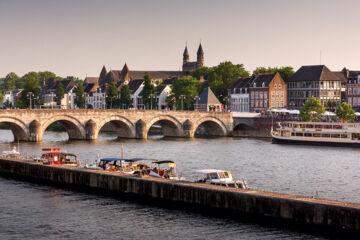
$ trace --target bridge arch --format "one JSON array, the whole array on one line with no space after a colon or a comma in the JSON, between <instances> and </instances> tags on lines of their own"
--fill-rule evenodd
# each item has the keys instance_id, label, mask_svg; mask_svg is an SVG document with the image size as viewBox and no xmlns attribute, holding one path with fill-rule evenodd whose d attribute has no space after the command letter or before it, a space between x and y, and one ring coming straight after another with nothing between
<instances>
[{"instance_id":1,"label":"bridge arch","mask_svg":"<svg viewBox=\"0 0 360 240\"><path fill-rule=\"evenodd\" d=\"M147 122L146 138L151 128L154 124L158 124L161 125L163 134L166 137L182 137L183 135L183 131L181 122L178 121L175 117L168 115L159 115L149 121L151 122Z\"/></svg>"},{"instance_id":2,"label":"bridge arch","mask_svg":"<svg viewBox=\"0 0 360 240\"><path fill-rule=\"evenodd\" d=\"M4 116L5 117L0 117L0 122L4 123L9 127L12 132L14 137L14 141L28 141L29 131L29 130L26 124L22 121L16 118Z\"/></svg>"},{"instance_id":3,"label":"bridge arch","mask_svg":"<svg viewBox=\"0 0 360 240\"><path fill-rule=\"evenodd\" d=\"M79 120L71 116L65 115L56 115L44 121L42 125L40 133L39 140L42 140L43 135L46 130L52 123L59 122L64 126L68 134L70 140L82 140L86 138L86 132L84 127Z\"/></svg>"},{"instance_id":4,"label":"bridge arch","mask_svg":"<svg viewBox=\"0 0 360 240\"><path fill-rule=\"evenodd\" d=\"M194 136L197 137L212 137L227 136L228 131L224 123L216 117L209 116L200 119L195 122L194 127Z\"/></svg>"},{"instance_id":5,"label":"bridge arch","mask_svg":"<svg viewBox=\"0 0 360 240\"><path fill-rule=\"evenodd\" d=\"M135 138L136 136L136 132L134 124L128 119L127 118L122 116L114 115L115 116L108 117L101 120L97 125L96 131L95 132L94 139L97 139L99 134L101 130L106 124L111 123L116 127L118 137L121 138Z\"/></svg>"}]
</instances>

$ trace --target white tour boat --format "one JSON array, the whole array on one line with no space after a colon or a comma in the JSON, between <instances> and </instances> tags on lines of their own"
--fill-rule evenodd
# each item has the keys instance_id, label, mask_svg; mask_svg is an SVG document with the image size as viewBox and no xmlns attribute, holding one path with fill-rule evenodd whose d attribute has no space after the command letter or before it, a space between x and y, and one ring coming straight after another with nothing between
<instances>
[{"instance_id":1,"label":"white tour boat","mask_svg":"<svg viewBox=\"0 0 360 240\"><path fill-rule=\"evenodd\" d=\"M233 180L232 175L230 171L221 170L213 169L204 169L200 170L195 171L201 174L205 174L204 178L197 181L198 182L208 184L218 185L228 187L240 188L244 189L248 189L246 181L244 179L240 181L236 181L236 182Z\"/></svg>"},{"instance_id":2,"label":"white tour boat","mask_svg":"<svg viewBox=\"0 0 360 240\"><path fill-rule=\"evenodd\" d=\"M351 123L329 122L289 122L277 122L277 130L271 130L271 134L273 143L301 144L316 145L343 146L360 146L360 123Z\"/></svg>"}]
</instances>

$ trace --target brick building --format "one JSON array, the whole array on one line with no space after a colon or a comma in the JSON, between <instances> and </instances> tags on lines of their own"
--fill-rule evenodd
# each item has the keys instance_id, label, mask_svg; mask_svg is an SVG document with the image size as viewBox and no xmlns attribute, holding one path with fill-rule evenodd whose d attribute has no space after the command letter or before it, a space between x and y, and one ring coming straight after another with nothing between
<instances>
[{"instance_id":1,"label":"brick building","mask_svg":"<svg viewBox=\"0 0 360 240\"><path fill-rule=\"evenodd\" d=\"M260 111L275 108L285 108L287 105L287 86L285 82L282 78L278 72L274 74L262 74L256 75L251 78L249 82L250 104L250 111Z\"/></svg>"}]
</instances>

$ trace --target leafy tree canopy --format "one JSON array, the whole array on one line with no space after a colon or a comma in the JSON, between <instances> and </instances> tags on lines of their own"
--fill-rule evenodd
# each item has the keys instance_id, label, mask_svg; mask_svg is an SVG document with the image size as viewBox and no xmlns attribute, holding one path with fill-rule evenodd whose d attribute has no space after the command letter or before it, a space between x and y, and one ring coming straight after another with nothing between
<instances>
[{"instance_id":1,"label":"leafy tree canopy","mask_svg":"<svg viewBox=\"0 0 360 240\"><path fill-rule=\"evenodd\" d=\"M82 84L83 84L83 80L73 76L68 76L62 80L71 80L75 82L77 84L81 83Z\"/></svg>"},{"instance_id":2,"label":"leafy tree canopy","mask_svg":"<svg viewBox=\"0 0 360 240\"><path fill-rule=\"evenodd\" d=\"M151 79L148 73L146 71L144 78L144 86L142 92L142 98L144 106L146 106L148 110L149 108L150 110L151 106L154 108L156 104L156 88L152 83Z\"/></svg>"},{"instance_id":3,"label":"leafy tree canopy","mask_svg":"<svg viewBox=\"0 0 360 240\"><path fill-rule=\"evenodd\" d=\"M211 68L207 75L208 85L212 90L217 97L224 96L228 95L227 94L227 87L232 84L235 80L241 77L249 77L250 75L248 71L244 68L243 64L238 64L234 65L232 62L228 61L220 63L218 66ZM223 99L218 99L221 100Z\"/></svg>"},{"instance_id":4,"label":"leafy tree canopy","mask_svg":"<svg viewBox=\"0 0 360 240\"><path fill-rule=\"evenodd\" d=\"M64 88L62 83L60 82L57 86L56 91L55 100L58 105L61 105L61 100L63 99L64 95Z\"/></svg>"},{"instance_id":5,"label":"leafy tree canopy","mask_svg":"<svg viewBox=\"0 0 360 240\"><path fill-rule=\"evenodd\" d=\"M351 105L346 103L347 102L343 102L337 107L336 112L337 116L344 121L354 121L356 117L354 110L352 110L352 106Z\"/></svg>"},{"instance_id":6,"label":"leafy tree canopy","mask_svg":"<svg viewBox=\"0 0 360 240\"><path fill-rule=\"evenodd\" d=\"M321 117L325 112L324 106L321 104L319 100L314 97L311 97L311 98L307 100L302 108L300 108L300 116L303 121L310 122L314 120L319 120Z\"/></svg>"},{"instance_id":7,"label":"leafy tree canopy","mask_svg":"<svg viewBox=\"0 0 360 240\"><path fill-rule=\"evenodd\" d=\"M48 71L42 71L44 72L39 72L40 83L38 83L42 86L46 86L44 85L48 84L51 79L56 79L57 77L55 73Z\"/></svg>"},{"instance_id":8,"label":"leafy tree canopy","mask_svg":"<svg viewBox=\"0 0 360 240\"><path fill-rule=\"evenodd\" d=\"M77 86L75 92L75 99L74 101L78 108L84 108L85 106L85 97L84 88L82 82L81 83L77 83Z\"/></svg>"},{"instance_id":9,"label":"leafy tree canopy","mask_svg":"<svg viewBox=\"0 0 360 240\"><path fill-rule=\"evenodd\" d=\"M327 102L327 109L328 107L329 111L334 112L335 108L336 108L337 104L335 101L331 101L331 100Z\"/></svg>"},{"instance_id":10,"label":"leafy tree canopy","mask_svg":"<svg viewBox=\"0 0 360 240\"><path fill-rule=\"evenodd\" d=\"M198 98L201 87L201 83L195 78L190 76L186 76L188 77L184 77L176 79L173 84L171 93L167 98L167 102L169 106L176 106L177 109L182 109L183 106L185 110L186 109L191 109L193 105L197 98Z\"/></svg>"},{"instance_id":11,"label":"leafy tree canopy","mask_svg":"<svg viewBox=\"0 0 360 240\"><path fill-rule=\"evenodd\" d=\"M106 102L107 108L113 108L117 107L118 91L118 90L114 82L112 82L109 86L108 90L107 91Z\"/></svg>"},{"instance_id":12,"label":"leafy tree canopy","mask_svg":"<svg viewBox=\"0 0 360 240\"><path fill-rule=\"evenodd\" d=\"M15 83L20 79L18 75L17 76L14 72L10 72L12 73L7 74L2 85L2 89L7 90L12 90L16 89L16 87Z\"/></svg>"},{"instance_id":13,"label":"leafy tree canopy","mask_svg":"<svg viewBox=\"0 0 360 240\"><path fill-rule=\"evenodd\" d=\"M128 108L132 106L131 96L131 92L129 86L127 85L125 85L121 87L120 94L120 102L122 109L123 107Z\"/></svg>"},{"instance_id":14,"label":"leafy tree canopy","mask_svg":"<svg viewBox=\"0 0 360 240\"><path fill-rule=\"evenodd\" d=\"M284 66L286 67L258 67L253 71L253 75L261 74L266 73L273 74L277 72L279 73L285 82L293 76L294 72L293 68L289 66Z\"/></svg>"},{"instance_id":15,"label":"leafy tree canopy","mask_svg":"<svg viewBox=\"0 0 360 240\"><path fill-rule=\"evenodd\" d=\"M204 77L212 70L208 67L202 67L200 68L199 68L195 70L191 73L191 77L192 76L195 78L200 79L201 76L205 76Z\"/></svg>"},{"instance_id":16,"label":"leafy tree canopy","mask_svg":"<svg viewBox=\"0 0 360 240\"><path fill-rule=\"evenodd\" d=\"M23 90L21 93L22 107L29 107L30 105L30 97L31 99L32 105L31 107L38 105L39 101L38 97L41 89L39 82L40 81L40 77L39 73L35 72L29 72L22 77L23 82Z\"/></svg>"},{"instance_id":17,"label":"leafy tree canopy","mask_svg":"<svg viewBox=\"0 0 360 240\"><path fill-rule=\"evenodd\" d=\"M1 91L0 92L0 107L2 103L2 102L4 98L4 97Z\"/></svg>"}]
</instances>

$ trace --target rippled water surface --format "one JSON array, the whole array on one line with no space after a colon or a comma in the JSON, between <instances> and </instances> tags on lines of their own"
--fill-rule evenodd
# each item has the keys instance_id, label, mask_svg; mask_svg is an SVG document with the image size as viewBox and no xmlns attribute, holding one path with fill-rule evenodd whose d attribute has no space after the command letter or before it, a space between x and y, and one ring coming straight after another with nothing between
<instances>
[{"instance_id":1,"label":"rippled water surface","mask_svg":"<svg viewBox=\"0 0 360 240\"><path fill-rule=\"evenodd\" d=\"M319 197L360 203L359 155L360 149L301 146L273 145L269 140L224 138L218 139L202 139L186 140L182 139L150 140L113 140L111 135L102 134L97 142L76 141L66 141L67 133L45 132L44 143L20 143L20 151L28 155L39 155L42 147L55 146L76 154L83 163L93 162L99 153L101 157L120 156L122 143L125 150L125 157L142 157L163 160L170 159L176 161L178 172L188 179L197 179L194 169L213 168L232 170L235 179L244 177L252 188L310 196L315 196L317 191ZM124 199L79 192L7 179L0 177L0 239L15 238L71 238L82 239L87 238L96 239L100 238L141 239L236 239L297 239L320 238L309 234L242 222L231 219L217 218L183 210L175 210ZM0 150L7 150L13 137L10 131L0 129Z\"/></svg>"}]
</instances>

